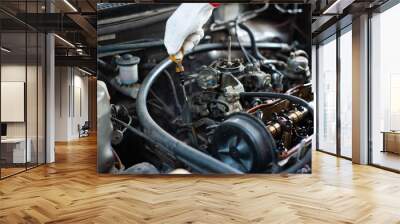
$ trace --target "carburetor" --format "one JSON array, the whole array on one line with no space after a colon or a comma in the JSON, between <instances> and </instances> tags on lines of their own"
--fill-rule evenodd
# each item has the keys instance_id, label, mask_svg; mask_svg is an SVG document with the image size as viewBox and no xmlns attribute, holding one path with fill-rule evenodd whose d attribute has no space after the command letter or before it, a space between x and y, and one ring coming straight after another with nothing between
<instances>
[{"instance_id":1,"label":"carburetor","mask_svg":"<svg viewBox=\"0 0 400 224\"><path fill-rule=\"evenodd\" d=\"M215 118L226 116L232 113L243 111L243 108L240 102L239 94L248 90L254 90L259 91L271 88L271 75L263 72L257 65L250 64L245 66L240 59L235 59L231 61L224 59L220 59L207 66L202 66L197 73L190 75L193 77L198 88L198 92L192 94L192 107L193 111L201 116L211 116Z\"/></svg>"}]
</instances>

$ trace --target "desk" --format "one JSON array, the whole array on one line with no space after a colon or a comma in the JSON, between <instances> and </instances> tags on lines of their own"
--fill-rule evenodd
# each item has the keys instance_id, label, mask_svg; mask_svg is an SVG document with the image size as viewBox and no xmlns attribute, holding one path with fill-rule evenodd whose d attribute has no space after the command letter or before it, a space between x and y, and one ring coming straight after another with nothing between
<instances>
[{"instance_id":1,"label":"desk","mask_svg":"<svg viewBox=\"0 0 400 224\"><path fill-rule=\"evenodd\" d=\"M32 143L30 138L29 137L25 143L25 138L4 138L6 139L1 139L1 154L2 160L5 160L5 163L10 164L10 163L17 164L29 162L31 162L31 145ZM28 143L25 152L25 148L26 142Z\"/></svg>"},{"instance_id":2,"label":"desk","mask_svg":"<svg viewBox=\"0 0 400 224\"><path fill-rule=\"evenodd\" d=\"M390 152L398 154L400 154L400 131L384 131L383 134L383 152Z\"/></svg>"}]
</instances>

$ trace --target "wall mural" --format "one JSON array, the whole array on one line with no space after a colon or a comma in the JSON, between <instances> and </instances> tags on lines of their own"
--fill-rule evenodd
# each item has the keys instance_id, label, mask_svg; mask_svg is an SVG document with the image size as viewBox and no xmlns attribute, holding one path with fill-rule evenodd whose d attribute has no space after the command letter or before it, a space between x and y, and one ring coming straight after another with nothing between
<instances>
[{"instance_id":1,"label":"wall mural","mask_svg":"<svg viewBox=\"0 0 400 224\"><path fill-rule=\"evenodd\" d=\"M179 5L157 4L98 3L98 78L97 95L98 117L98 172L118 174L184 174L311 173L311 137L313 133L313 94L311 90L311 16L309 4L235 4L184 3Z\"/></svg>"}]
</instances>

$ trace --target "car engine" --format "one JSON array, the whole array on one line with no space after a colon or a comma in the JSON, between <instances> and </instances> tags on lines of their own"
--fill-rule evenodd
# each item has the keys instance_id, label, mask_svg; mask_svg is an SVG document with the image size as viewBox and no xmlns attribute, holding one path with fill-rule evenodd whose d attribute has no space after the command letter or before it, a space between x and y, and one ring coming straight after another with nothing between
<instances>
[{"instance_id":1,"label":"car engine","mask_svg":"<svg viewBox=\"0 0 400 224\"><path fill-rule=\"evenodd\" d=\"M136 21L146 24L144 28L136 24L135 29L115 30L118 39L99 41L98 56L98 170L103 173L134 174L165 174L260 173L311 173L311 137L313 133L313 97L310 70L310 36L298 26L306 26L309 12L308 7L290 4L280 5L256 5L225 4L215 11L212 20L205 26L205 36L198 46L186 54L183 62L184 72L177 72L174 64L168 57L162 43L163 25L168 17L163 17L156 21L152 19L162 11L171 13L177 7L168 5L156 9L130 5L125 7L134 7L141 18ZM105 10L99 16L99 31L110 27L106 21L117 20L116 15ZM151 35L148 30L155 31Z\"/></svg>"}]
</instances>

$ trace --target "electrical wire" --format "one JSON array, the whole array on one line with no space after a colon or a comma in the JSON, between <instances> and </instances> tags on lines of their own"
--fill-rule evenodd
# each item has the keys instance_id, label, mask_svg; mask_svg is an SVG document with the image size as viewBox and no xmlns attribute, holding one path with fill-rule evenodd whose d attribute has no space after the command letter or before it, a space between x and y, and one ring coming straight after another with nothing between
<instances>
[{"instance_id":1,"label":"electrical wire","mask_svg":"<svg viewBox=\"0 0 400 224\"><path fill-rule=\"evenodd\" d=\"M157 96L153 90L150 90L150 92L153 96L155 100L159 102L162 106L162 107L165 111L166 113L172 117L176 116L175 115L163 100L158 96Z\"/></svg>"},{"instance_id":2,"label":"electrical wire","mask_svg":"<svg viewBox=\"0 0 400 224\"><path fill-rule=\"evenodd\" d=\"M153 145L154 145L164 150L165 150L170 153L171 151L166 148L153 140L144 133L141 131L135 128L128 124L117 118L111 117L111 121L112 120L118 123L126 128L135 134L144 139Z\"/></svg>"},{"instance_id":3,"label":"electrical wire","mask_svg":"<svg viewBox=\"0 0 400 224\"><path fill-rule=\"evenodd\" d=\"M269 7L269 3L265 3L264 6L258 9L245 12L245 13L242 14L245 16L242 16L242 21L240 22L254 18L260 13L268 9Z\"/></svg>"},{"instance_id":4,"label":"electrical wire","mask_svg":"<svg viewBox=\"0 0 400 224\"><path fill-rule=\"evenodd\" d=\"M303 11L300 7L300 9L297 8L297 4L294 4L294 8L292 9L283 8L283 7L278 4L274 4L274 6L279 12L289 14L298 14L303 12Z\"/></svg>"},{"instance_id":5,"label":"electrical wire","mask_svg":"<svg viewBox=\"0 0 400 224\"><path fill-rule=\"evenodd\" d=\"M130 117L129 112L127 108L123 105L119 105L120 107L124 109L126 113L129 120L127 124L130 125L131 125L133 120L131 116ZM117 114L117 112L115 106L117 105L112 104L111 107L112 110L114 110L114 113ZM121 132L124 133L125 133L127 129L126 127L122 129Z\"/></svg>"}]
</instances>

